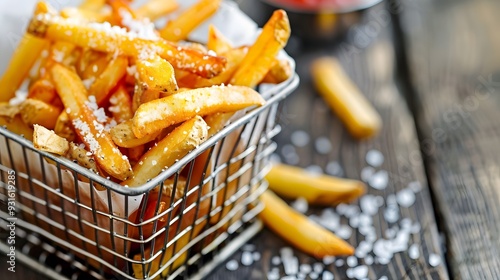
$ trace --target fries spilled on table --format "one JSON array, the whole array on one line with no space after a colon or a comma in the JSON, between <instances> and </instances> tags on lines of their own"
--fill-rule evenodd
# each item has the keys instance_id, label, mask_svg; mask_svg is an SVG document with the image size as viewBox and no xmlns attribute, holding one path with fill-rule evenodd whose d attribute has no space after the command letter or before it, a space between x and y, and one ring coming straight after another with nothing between
<instances>
[{"instance_id":1,"label":"fries spilled on table","mask_svg":"<svg viewBox=\"0 0 500 280\"><path fill-rule=\"evenodd\" d=\"M35 148L70 160L84 168L126 188L139 188L189 154L198 153L198 158L161 184L164 189L155 188L143 195L139 212L128 215L128 231L120 232L138 244L118 244L126 253L118 262L111 252L111 240L101 232L85 236L92 242L100 237L102 243L84 251L99 255L101 264L121 264L129 257L137 261L131 265L135 277L164 276L183 263L188 253L184 246L204 230L207 225L220 224L225 231L230 225L228 201L238 193L238 185L251 184L250 171L238 175L244 159L231 160L244 152L245 146L239 139L240 129L228 135L217 148L228 165L222 165L210 151L197 151L200 145L223 129L231 120L256 107L264 105L266 101L254 88L261 83L280 83L291 77L293 72L288 61L277 57L291 35L287 14L280 9L272 15L253 45L234 46L215 26L211 27L207 46L192 42L184 42L192 31L218 11L223 1L202 1L180 12L164 26L157 28L153 22L180 8L174 0L149 0L137 9L132 8L127 0L85 0L80 6L63 8L59 13L42 0L38 3L21 42L0 81L0 125L32 141ZM82 176L75 176L75 185L89 184L92 192L110 190ZM210 194L216 184L226 189ZM88 263L99 265L95 258ZM57 165L48 159L45 164ZM240 217L244 214L239 211L235 216ZM256 156L251 151L247 157ZM83 229L69 228L75 232Z\"/></svg>"}]
</instances>

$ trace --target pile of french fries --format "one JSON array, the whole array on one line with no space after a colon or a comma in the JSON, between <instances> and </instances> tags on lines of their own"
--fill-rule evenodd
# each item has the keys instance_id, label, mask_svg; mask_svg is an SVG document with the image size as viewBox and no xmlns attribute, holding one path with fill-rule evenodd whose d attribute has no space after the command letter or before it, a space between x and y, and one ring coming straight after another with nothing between
<instances>
[{"instance_id":1,"label":"pile of french fries","mask_svg":"<svg viewBox=\"0 0 500 280\"><path fill-rule=\"evenodd\" d=\"M272 16L252 46L234 46L215 26L210 26L207 44L186 41L190 33L215 13L221 4L221 0L201 0L191 7L178 12L178 16L159 29L154 25L154 21L175 11L180 6L173 0L149 0L137 9L132 8L129 0L87 0L77 7L71 7L56 11L44 1L37 3L27 30L0 81L0 125L33 141L35 148L68 158L102 176L129 188L141 186L196 148L223 128L238 110L264 105L265 101L253 88L261 83L279 83L288 79L293 72L287 60L278 59L277 55L285 46L290 35L290 28L286 13L278 9ZM199 178L205 170L208 154L203 152L196 161L192 178ZM161 206L154 204L155 214L160 213L168 204L162 200ZM146 224L143 228L145 238L154 231ZM228 198L235 192L234 188L225 192ZM185 179L180 178L176 184L186 184ZM217 198L217 203L223 203L226 198ZM201 183L193 179L190 186ZM182 197L183 193L175 193L175 198Z\"/></svg>"}]
</instances>

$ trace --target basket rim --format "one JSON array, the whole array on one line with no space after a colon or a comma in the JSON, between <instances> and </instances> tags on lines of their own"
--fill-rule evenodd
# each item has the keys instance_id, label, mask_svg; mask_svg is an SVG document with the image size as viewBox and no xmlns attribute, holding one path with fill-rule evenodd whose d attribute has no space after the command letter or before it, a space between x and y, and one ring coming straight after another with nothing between
<instances>
[{"instance_id":1,"label":"basket rim","mask_svg":"<svg viewBox=\"0 0 500 280\"><path fill-rule=\"evenodd\" d=\"M133 196L143 195L180 170L185 165L194 159L203 152L208 149L233 131L238 127L248 122L253 118L271 106L286 98L299 85L299 76L295 73L288 80L271 88L266 92L270 97L263 106L255 108L249 111L243 116L228 125L216 134L208 139L171 166L144 184L137 187L126 187L103 177L76 163L66 158L36 149L31 141L21 136L10 131L4 127L0 127L0 134L11 140L16 142L24 147L29 149L67 168L71 171L79 173L89 178L91 187L94 182L106 187L106 191L112 191L122 195Z\"/></svg>"}]
</instances>

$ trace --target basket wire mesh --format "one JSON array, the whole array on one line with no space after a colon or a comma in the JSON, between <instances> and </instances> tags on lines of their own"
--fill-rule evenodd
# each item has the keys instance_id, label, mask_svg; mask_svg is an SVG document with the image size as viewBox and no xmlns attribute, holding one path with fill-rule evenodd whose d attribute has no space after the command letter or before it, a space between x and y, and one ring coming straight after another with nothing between
<instances>
[{"instance_id":1,"label":"basket wire mesh","mask_svg":"<svg viewBox=\"0 0 500 280\"><path fill-rule=\"evenodd\" d=\"M97 175L71 161L34 149L31 142L3 128L0 129L0 251L8 252L10 245L6 244L6 238L10 233L9 223L14 220L16 227L16 258L50 277L78 279L108 279L112 277L119 279L142 279L159 277L173 279L179 276L200 278L206 275L218 264L228 257L261 228L261 224L254 219L263 207L258 202L259 195L266 190L267 185L263 179L269 167L269 158L277 145L270 139L280 131L275 123L279 102L295 89L298 84L298 78L295 74L291 79L270 89L266 105L247 112L156 177L138 188L126 188L110 180ZM195 172L195 161L205 157L203 172ZM15 190L9 189L8 174L15 171ZM14 214L8 206L12 196L15 200Z\"/></svg>"}]
</instances>

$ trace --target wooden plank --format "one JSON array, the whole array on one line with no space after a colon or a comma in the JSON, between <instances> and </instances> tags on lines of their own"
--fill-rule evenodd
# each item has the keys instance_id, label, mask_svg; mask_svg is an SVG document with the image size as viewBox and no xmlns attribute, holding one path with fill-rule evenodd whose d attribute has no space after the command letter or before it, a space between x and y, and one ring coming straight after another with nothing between
<instances>
[{"instance_id":1,"label":"wooden plank","mask_svg":"<svg viewBox=\"0 0 500 280\"><path fill-rule=\"evenodd\" d=\"M496 1L424 1L408 0L402 2L401 25L406 39L412 84L417 89L414 100L420 132L420 141L424 154L431 185L441 217L440 221L447 235L448 258L451 275L454 279L500 279L500 209L499 205L500 191L500 153L499 146L500 140L499 103L500 37L498 33L500 3Z\"/></svg>"},{"instance_id":2,"label":"wooden plank","mask_svg":"<svg viewBox=\"0 0 500 280\"><path fill-rule=\"evenodd\" d=\"M413 235L410 243L417 243L422 250L420 256L417 260L410 259L407 252L398 253L388 265L373 264L369 266L368 279L378 279L384 275L391 279L447 279L448 275L443 262L436 267L430 266L428 260L431 253L442 254L440 247L438 233L420 154L413 118L394 80L395 70L395 58L390 19L380 26L380 14L390 15L382 4L370 12L363 25L359 26L358 33L354 32L349 35L347 41L333 46L304 46L290 50L296 59L298 73L301 78L301 84L295 93L285 101L280 118L283 130L276 139L279 145L278 152L282 157L291 144L291 136L294 131L301 130L307 132L312 139L305 147L295 147L299 158L298 165L304 167L315 165L319 166L325 170L328 162L337 161L343 168L343 176L350 178L360 178L361 169L366 166L365 157L368 150L376 149L385 155L385 161L381 169L388 171L390 179L388 188L382 191L369 188L368 192L386 198L404 188L412 181L419 181L424 188L417 195L416 204L409 208L402 208L401 217L422 223L422 231L417 235ZM380 135L371 140L360 142L351 138L336 116L332 114L312 87L309 68L311 60L322 55L334 55L339 58L347 73L376 106L384 121L384 127ZM279 254L279 249L288 245L266 229L251 241L262 255L262 260L248 267L241 265L241 251L230 258L238 261L240 265L238 271L229 271L222 265L208 279L264 279L266 273L272 269L271 258ZM325 136L332 144L332 151L326 155L318 152L314 147L314 139ZM381 211L374 217L374 225L378 237L383 236L385 231L392 225L386 222ZM337 267L334 263L325 267L335 275L335 279L346 279L347 264ZM319 261L295 251L301 263L313 264ZM365 238L354 230L354 234L349 238L349 242L355 246ZM368 36L362 33L365 27L371 25L376 27L379 23L376 34ZM321 209L311 209L308 214L321 214ZM348 220L344 217L341 221L345 225ZM284 272L281 266L280 271L282 277ZM244 9L249 5L241 4ZM368 44L366 48L360 46Z\"/></svg>"}]
</instances>

